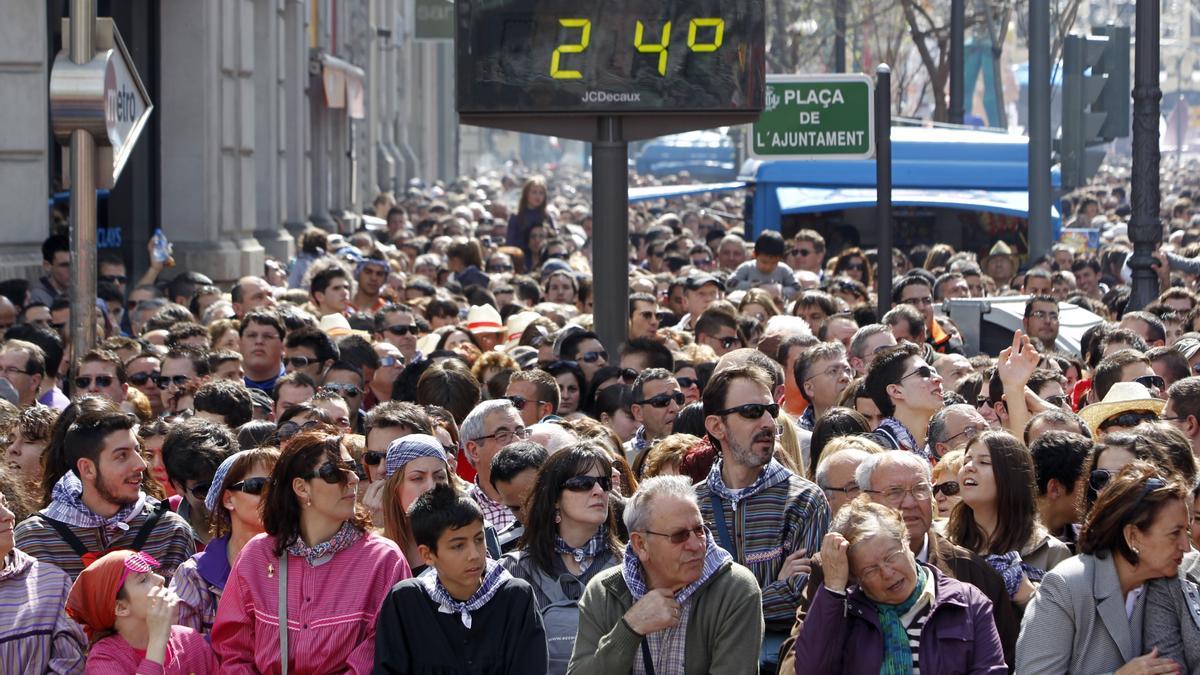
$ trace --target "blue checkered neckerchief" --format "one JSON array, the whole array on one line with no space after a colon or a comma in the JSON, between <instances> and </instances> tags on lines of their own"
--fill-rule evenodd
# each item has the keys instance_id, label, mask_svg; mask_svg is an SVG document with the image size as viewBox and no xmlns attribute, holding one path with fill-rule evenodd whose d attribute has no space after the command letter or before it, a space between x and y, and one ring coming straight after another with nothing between
<instances>
[{"instance_id":1,"label":"blue checkered neckerchief","mask_svg":"<svg viewBox=\"0 0 1200 675\"><path fill-rule=\"evenodd\" d=\"M651 445L651 441L646 439L644 426L639 426L631 440L635 458L641 453L648 449Z\"/></svg>"},{"instance_id":2,"label":"blue checkered neckerchief","mask_svg":"<svg viewBox=\"0 0 1200 675\"><path fill-rule=\"evenodd\" d=\"M801 415L797 422L798 426L803 430L812 431L815 426L815 410L812 404L810 404Z\"/></svg>"},{"instance_id":3,"label":"blue checkered neckerchief","mask_svg":"<svg viewBox=\"0 0 1200 675\"><path fill-rule=\"evenodd\" d=\"M112 517L105 518L94 512L82 502L83 483L73 471L67 471L56 483L52 490L52 502L41 512L47 517L74 527L85 528L103 528L108 531L118 530L125 531L129 529L128 521L141 513L145 505L157 506L158 501L140 491L136 503L122 505Z\"/></svg>"},{"instance_id":4,"label":"blue checkered neckerchief","mask_svg":"<svg viewBox=\"0 0 1200 675\"><path fill-rule=\"evenodd\" d=\"M608 548L607 526L602 524L594 535L581 547L572 547L558 534L555 538L555 553L570 555L580 566L581 572L586 572L592 561Z\"/></svg>"},{"instance_id":5,"label":"blue checkered neckerchief","mask_svg":"<svg viewBox=\"0 0 1200 675\"><path fill-rule=\"evenodd\" d=\"M454 599L442 584L437 574L421 575L418 580L430 599L439 605L438 612L450 614L458 614L463 625L469 630L472 626L471 612L477 611L489 602L504 582L512 575L496 561L488 559L479 589L464 602Z\"/></svg>"},{"instance_id":6,"label":"blue checkered neckerchief","mask_svg":"<svg viewBox=\"0 0 1200 675\"><path fill-rule=\"evenodd\" d=\"M675 599L681 604L685 603L695 592L695 591L712 577L722 565L733 560L730 554L715 543L711 533L706 532L706 549L703 569L699 578L679 591L675 593ZM626 546L623 564L622 573L623 577L635 603L649 592L644 579L642 566L630 542Z\"/></svg>"},{"instance_id":7,"label":"blue checkered neckerchief","mask_svg":"<svg viewBox=\"0 0 1200 675\"><path fill-rule=\"evenodd\" d=\"M785 482L790 478L791 472L774 458L765 466L754 483L742 489L734 490L725 486L721 473L721 468L726 460L723 456L711 466L707 479L707 484L713 493L733 504L735 509L738 502L748 498L760 492Z\"/></svg>"},{"instance_id":8,"label":"blue checkered neckerchief","mask_svg":"<svg viewBox=\"0 0 1200 675\"><path fill-rule=\"evenodd\" d=\"M882 419L875 432L882 430L887 434L880 434L895 442L899 447L894 449L912 452L927 459L929 454L928 446L918 444L914 436L903 423L893 417L887 417Z\"/></svg>"}]
</instances>

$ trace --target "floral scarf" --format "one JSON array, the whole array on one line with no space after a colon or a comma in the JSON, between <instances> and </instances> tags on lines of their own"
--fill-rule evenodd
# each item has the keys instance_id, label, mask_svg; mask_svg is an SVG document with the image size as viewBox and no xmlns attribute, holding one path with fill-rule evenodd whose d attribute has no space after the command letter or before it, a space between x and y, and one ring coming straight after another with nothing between
<instances>
[{"instance_id":1,"label":"floral scarf","mask_svg":"<svg viewBox=\"0 0 1200 675\"><path fill-rule=\"evenodd\" d=\"M305 558L310 566L315 566L319 560L331 557L337 553L350 547L364 536L364 532L356 527L349 521L345 521L336 533L330 539L310 547L305 544L301 538L297 537L287 548L287 552L292 555Z\"/></svg>"},{"instance_id":2,"label":"floral scarf","mask_svg":"<svg viewBox=\"0 0 1200 675\"><path fill-rule=\"evenodd\" d=\"M588 540L582 547L571 547L561 536L555 535L555 552L561 554L567 554L572 556L576 563L580 565L581 572L586 572L594 560L607 549L608 545L607 529L605 525L601 525L593 537Z\"/></svg>"},{"instance_id":3,"label":"floral scarf","mask_svg":"<svg viewBox=\"0 0 1200 675\"><path fill-rule=\"evenodd\" d=\"M489 602L504 582L512 577L508 571L496 561L488 559L480 587L467 601L461 602L453 598L442 584L437 574L421 575L418 580L431 600L439 605L439 612L450 614L458 614L464 626L470 630L472 626L471 612L477 611Z\"/></svg>"}]
</instances>

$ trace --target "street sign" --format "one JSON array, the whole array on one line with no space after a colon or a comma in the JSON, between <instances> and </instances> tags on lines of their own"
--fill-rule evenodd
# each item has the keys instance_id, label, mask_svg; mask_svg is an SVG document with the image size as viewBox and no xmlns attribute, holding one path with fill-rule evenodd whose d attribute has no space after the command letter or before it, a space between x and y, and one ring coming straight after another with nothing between
<instances>
[{"instance_id":1,"label":"street sign","mask_svg":"<svg viewBox=\"0 0 1200 675\"><path fill-rule=\"evenodd\" d=\"M453 0L415 0L412 14L413 18L413 37L419 41L452 41L454 37L455 21L455 8Z\"/></svg>"},{"instance_id":2,"label":"street sign","mask_svg":"<svg viewBox=\"0 0 1200 675\"><path fill-rule=\"evenodd\" d=\"M767 75L765 108L758 121L752 124L750 152L753 157L769 159L844 158L871 158L875 153L873 88L873 81L866 75L847 74L843 75Z\"/></svg>"}]
</instances>

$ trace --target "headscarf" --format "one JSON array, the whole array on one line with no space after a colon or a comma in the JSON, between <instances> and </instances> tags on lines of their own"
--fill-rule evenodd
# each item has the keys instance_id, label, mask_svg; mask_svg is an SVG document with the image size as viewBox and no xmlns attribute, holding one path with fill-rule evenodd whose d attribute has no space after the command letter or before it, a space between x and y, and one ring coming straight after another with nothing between
<instances>
[{"instance_id":1,"label":"headscarf","mask_svg":"<svg viewBox=\"0 0 1200 675\"><path fill-rule=\"evenodd\" d=\"M82 571L71 587L67 598L66 607L67 614L82 625L90 641L94 642L97 636L113 628L116 619L115 606L117 595L129 574L140 574L158 567L159 563L148 554L129 550L118 550L110 552L99 558Z\"/></svg>"},{"instance_id":2,"label":"headscarf","mask_svg":"<svg viewBox=\"0 0 1200 675\"><path fill-rule=\"evenodd\" d=\"M232 467L238 458L253 450L242 450L242 451L234 453L224 459L218 467L215 473L208 492L205 499L205 506L208 513L213 514L224 490L226 489L224 483L227 476Z\"/></svg>"},{"instance_id":3,"label":"headscarf","mask_svg":"<svg viewBox=\"0 0 1200 675\"><path fill-rule=\"evenodd\" d=\"M394 440L390 443L386 454L385 467L385 476L390 477L397 471L401 470L406 464L417 458L426 457L436 458L446 462L447 458L446 453L439 441L435 437L425 434L411 434Z\"/></svg>"}]
</instances>

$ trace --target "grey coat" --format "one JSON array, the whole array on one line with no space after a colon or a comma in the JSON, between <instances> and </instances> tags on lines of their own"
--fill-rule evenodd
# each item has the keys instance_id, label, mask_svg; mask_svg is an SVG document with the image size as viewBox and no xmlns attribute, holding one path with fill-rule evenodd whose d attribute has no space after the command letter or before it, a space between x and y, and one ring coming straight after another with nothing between
<instances>
[{"instance_id":1,"label":"grey coat","mask_svg":"<svg viewBox=\"0 0 1200 675\"><path fill-rule=\"evenodd\" d=\"M1177 577L1152 580L1146 587L1146 610L1143 635L1144 649L1149 650L1157 645L1160 656L1171 658L1184 667L1184 672L1195 673L1200 672L1200 590L1197 585L1200 581L1200 554L1194 550L1185 555Z\"/></svg>"},{"instance_id":2,"label":"grey coat","mask_svg":"<svg viewBox=\"0 0 1200 675\"><path fill-rule=\"evenodd\" d=\"M1142 642L1146 595L1142 593L1138 596L1132 617L1127 616L1116 568L1111 555L1102 559L1081 553L1060 563L1047 573L1026 609L1017 643L1015 672L1019 674L1073 673L1091 675L1114 672L1132 659L1145 653Z\"/></svg>"}]
</instances>

